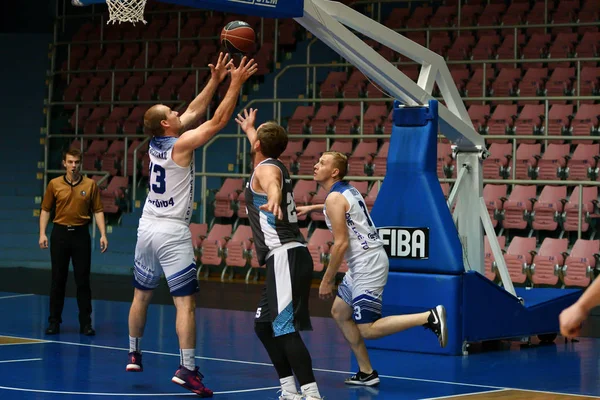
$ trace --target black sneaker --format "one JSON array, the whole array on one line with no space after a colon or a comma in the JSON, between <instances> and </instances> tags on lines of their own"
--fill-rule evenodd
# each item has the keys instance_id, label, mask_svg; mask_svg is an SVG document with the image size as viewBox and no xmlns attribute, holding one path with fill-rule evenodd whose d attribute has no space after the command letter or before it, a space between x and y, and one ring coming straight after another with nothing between
<instances>
[{"instance_id":1,"label":"black sneaker","mask_svg":"<svg viewBox=\"0 0 600 400\"><path fill-rule=\"evenodd\" d=\"M88 325L82 326L80 328L80 333L87 336L95 336L96 332L95 331L92 327L91 324L86 324Z\"/></svg>"},{"instance_id":2,"label":"black sneaker","mask_svg":"<svg viewBox=\"0 0 600 400\"><path fill-rule=\"evenodd\" d=\"M47 336L48 335L54 335L60 333L60 324L55 322L50 322L45 332Z\"/></svg>"},{"instance_id":3,"label":"black sneaker","mask_svg":"<svg viewBox=\"0 0 600 400\"><path fill-rule=\"evenodd\" d=\"M428 322L423 326L426 328L431 330L435 333L442 348L446 347L447 341L447 328L446 311L444 306L438 304L438 306L430 310L430 314L428 318Z\"/></svg>"},{"instance_id":4,"label":"black sneaker","mask_svg":"<svg viewBox=\"0 0 600 400\"><path fill-rule=\"evenodd\" d=\"M380 381L377 371L373 369L373 372L369 374L364 373L360 371L354 375L349 378L345 379L345 384L351 385L370 386L379 385Z\"/></svg>"}]
</instances>

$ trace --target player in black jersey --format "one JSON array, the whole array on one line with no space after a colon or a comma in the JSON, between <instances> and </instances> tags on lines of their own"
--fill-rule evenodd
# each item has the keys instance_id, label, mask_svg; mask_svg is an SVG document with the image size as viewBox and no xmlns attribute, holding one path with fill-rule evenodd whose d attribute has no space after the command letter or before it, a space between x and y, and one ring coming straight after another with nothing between
<instances>
[{"instance_id":1,"label":"player in black jersey","mask_svg":"<svg viewBox=\"0 0 600 400\"><path fill-rule=\"evenodd\" d=\"M267 272L266 284L256 313L255 331L268 353L279 376L282 388L279 400L316 400L321 398L314 376L311 357L299 333L303 330L312 330L309 313L308 302L313 269L313 262L298 226L291 179L287 168L277 159L286 148L288 141L287 134L281 126L273 122L268 122L255 129L256 110L250 109L237 116L236 121L246 133L251 145L254 170L245 190L246 203L259 263L266 266ZM301 385L301 394L297 391L294 374Z\"/></svg>"}]
</instances>

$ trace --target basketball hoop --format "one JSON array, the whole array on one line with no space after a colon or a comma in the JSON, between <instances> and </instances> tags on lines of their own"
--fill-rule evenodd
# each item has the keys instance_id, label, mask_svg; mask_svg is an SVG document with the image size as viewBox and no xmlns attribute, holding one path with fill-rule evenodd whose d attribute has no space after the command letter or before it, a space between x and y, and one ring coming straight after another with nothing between
<instances>
[{"instance_id":1,"label":"basketball hoop","mask_svg":"<svg viewBox=\"0 0 600 400\"><path fill-rule=\"evenodd\" d=\"M130 22L134 24L137 22L147 23L143 16L146 0L105 0L108 6L110 18L108 22L112 22L114 24L117 20L119 23L124 22Z\"/></svg>"},{"instance_id":2,"label":"basketball hoop","mask_svg":"<svg viewBox=\"0 0 600 400\"><path fill-rule=\"evenodd\" d=\"M137 22L147 23L143 15L145 6L147 0L106 0L109 12L109 21L106 23L125 22L129 22L134 24ZM81 6L87 5L88 1L83 0L72 0L72 5Z\"/></svg>"}]
</instances>

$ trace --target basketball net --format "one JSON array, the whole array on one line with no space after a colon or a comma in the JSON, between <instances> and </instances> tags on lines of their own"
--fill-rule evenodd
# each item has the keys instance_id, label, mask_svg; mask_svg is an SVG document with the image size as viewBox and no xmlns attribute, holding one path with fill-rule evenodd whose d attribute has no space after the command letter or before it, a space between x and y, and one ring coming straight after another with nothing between
<instances>
[{"instance_id":1,"label":"basketball net","mask_svg":"<svg viewBox=\"0 0 600 400\"><path fill-rule=\"evenodd\" d=\"M137 22L147 23L143 15L145 6L147 0L106 0L109 11L109 21L106 23L125 22L129 22L134 24Z\"/></svg>"}]
</instances>

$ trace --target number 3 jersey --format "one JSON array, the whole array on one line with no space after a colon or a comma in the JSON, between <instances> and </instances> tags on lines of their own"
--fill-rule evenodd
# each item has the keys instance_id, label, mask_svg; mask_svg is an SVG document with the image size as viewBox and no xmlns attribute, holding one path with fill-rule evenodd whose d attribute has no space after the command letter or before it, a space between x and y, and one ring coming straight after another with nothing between
<instances>
[{"instance_id":1,"label":"number 3 jersey","mask_svg":"<svg viewBox=\"0 0 600 400\"><path fill-rule=\"evenodd\" d=\"M260 209L259 207L267 203L267 195L262 193L258 193L252 190L252 183L254 179L254 172L246 186L245 193L245 198L248 216L254 239L254 243L257 254L257 258L260 265L265 265L267 254L272 250L279 247L284 244L292 242L305 243L305 240L299 229L297 222L296 208L293 196L293 188L291 179L287 168L278 160L269 158L263 161L256 166L266 165L274 165L280 169L282 178L282 194L280 207L283 215L283 219L279 220L271 213Z\"/></svg>"},{"instance_id":2,"label":"number 3 jersey","mask_svg":"<svg viewBox=\"0 0 600 400\"><path fill-rule=\"evenodd\" d=\"M157 218L167 218L181 221L189 224L191 219L194 191L194 180L195 168L193 154L190 166L182 167L176 164L172 158L173 147L178 138L174 137L153 137L150 142L148 152L150 159L149 184L149 191L143 211L143 216L149 216Z\"/></svg>"},{"instance_id":3,"label":"number 3 jersey","mask_svg":"<svg viewBox=\"0 0 600 400\"><path fill-rule=\"evenodd\" d=\"M351 271L355 265L361 265L358 262L361 256L365 256L372 253L371 250L381 248L383 244L373 223L368 212L364 199L358 190L345 181L337 181L331 188L329 193L338 192L345 197L349 204L349 209L345 214L345 220L348 231L348 247L345 254L345 258ZM326 206L323 210L328 228L332 230L331 223L326 211Z\"/></svg>"}]
</instances>

